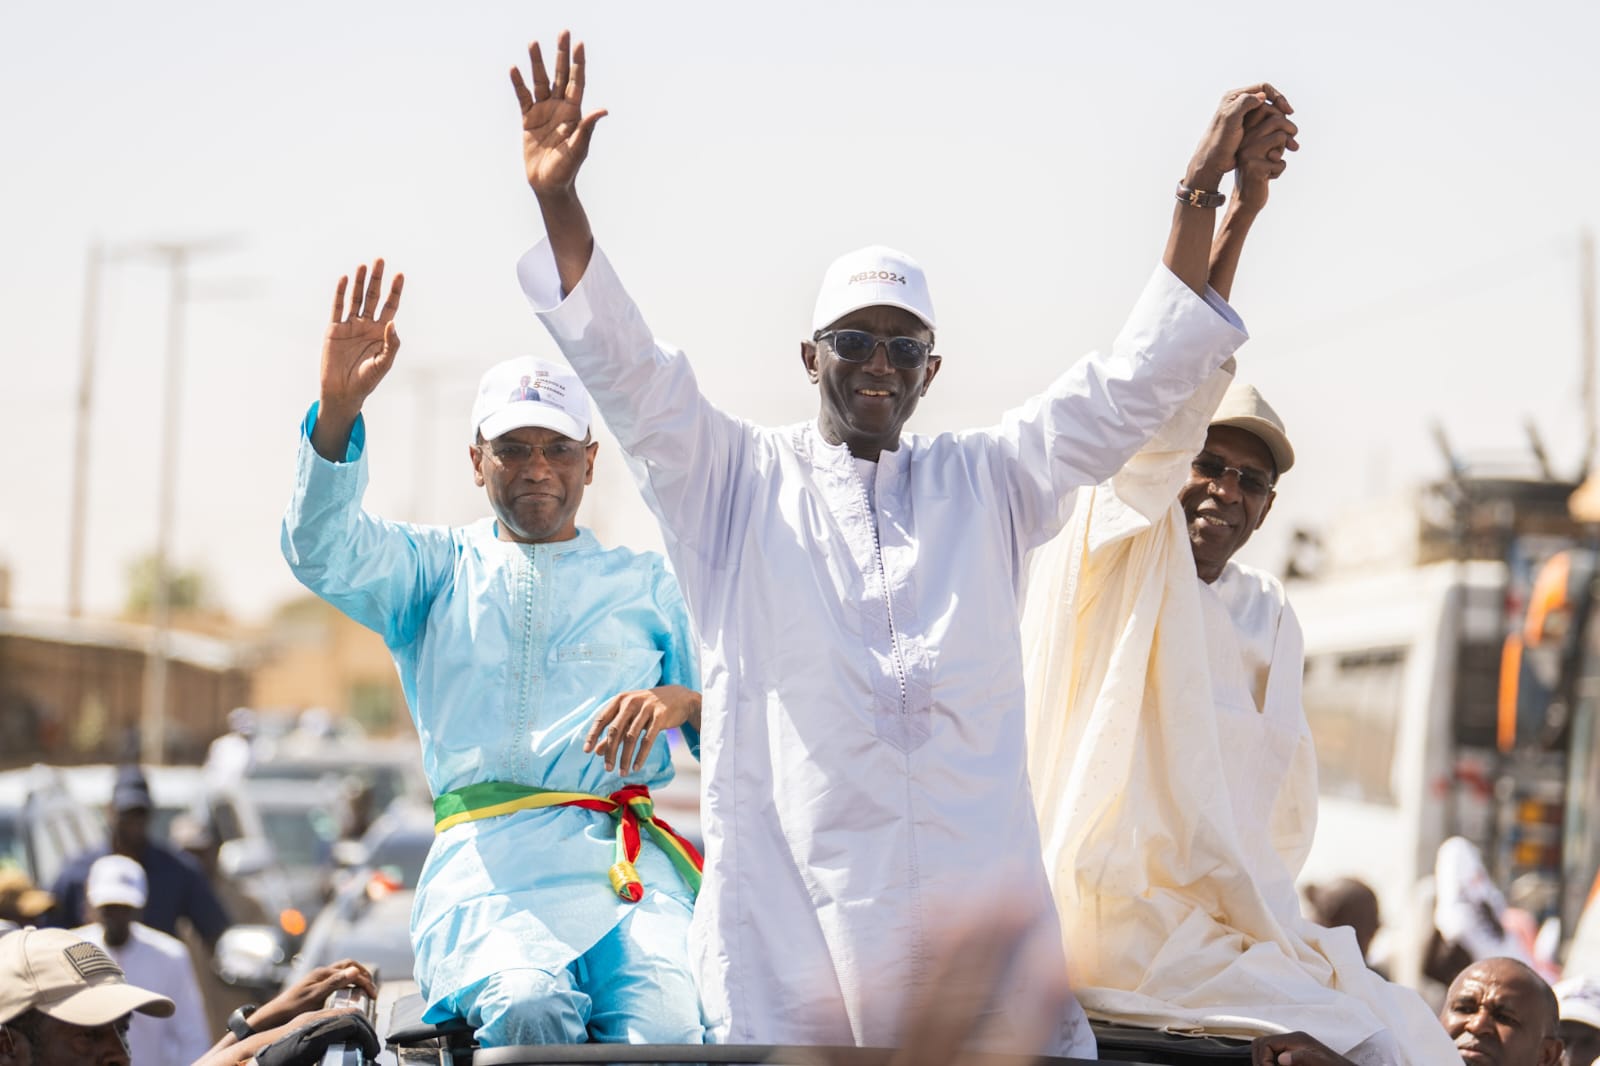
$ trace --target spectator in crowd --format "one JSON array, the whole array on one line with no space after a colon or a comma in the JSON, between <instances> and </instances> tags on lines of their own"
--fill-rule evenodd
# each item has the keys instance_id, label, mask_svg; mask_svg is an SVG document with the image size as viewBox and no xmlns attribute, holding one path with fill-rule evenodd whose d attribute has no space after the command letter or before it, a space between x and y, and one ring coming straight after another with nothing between
<instances>
[{"instance_id":1,"label":"spectator in crowd","mask_svg":"<svg viewBox=\"0 0 1600 1066\"><path fill-rule=\"evenodd\" d=\"M677 584L660 556L607 546L576 522L597 454L588 393L568 368L527 357L501 362L482 375L466 441L475 484L485 490L491 515L464 527L424 526L385 520L361 508L367 473L365 404L394 363L401 275L383 302L383 261L358 269L346 314L347 279L340 280L322 350L319 399L302 422L298 480L281 529L284 555L298 579L349 617L382 635L395 660L418 731L424 768L433 794L437 833L417 885L411 923L416 975L431 1022L458 1016L472 1025L482 1046L586 1042L700 1043L703 1030L686 937L700 877L698 851L655 816L650 794L674 776L666 746L652 744L661 727L698 721L700 702L692 629ZM630 708L611 727L635 734L638 744L604 754L585 745L591 723L620 701Z\"/></svg>"},{"instance_id":2,"label":"spectator in crowd","mask_svg":"<svg viewBox=\"0 0 1600 1066\"><path fill-rule=\"evenodd\" d=\"M173 1001L158 992L129 984L122 971L104 950L65 930L28 928L0 935L0 1066L130 1066L127 1036L131 1015L169 1019L174 1011Z\"/></svg>"},{"instance_id":3,"label":"spectator in crowd","mask_svg":"<svg viewBox=\"0 0 1600 1066\"><path fill-rule=\"evenodd\" d=\"M324 1004L335 991L352 988L375 1000L378 991L370 971L354 960L346 959L314 969L263 1005L242 1007L230 1017L221 1039L193 1066L238 1066L253 1061L259 1066L315 1066L322 1061L324 1050L338 1042L361 1048L366 1062L376 1056L380 1044L367 1019L352 1006L329 1008Z\"/></svg>"},{"instance_id":4,"label":"spectator in crowd","mask_svg":"<svg viewBox=\"0 0 1600 1066\"><path fill-rule=\"evenodd\" d=\"M1559 1008L1558 1034L1566 1048L1562 1066L1593 1066L1600 1058L1600 980L1584 977L1572 977L1558 983L1554 988Z\"/></svg>"},{"instance_id":5,"label":"spectator in crowd","mask_svg":"<svg viewBox=\"0 0 1600 1066\"><path fill-rule=\"evenodd\" d=\"M54 897L48 892L36 887L25 872L13 868L0 868L0 923L8 923L13 927L34 924L54 906Z\"/></svg>"},{"instance_id":6,"label":"spectator in crowd","mask_svg":"<svg viewBox=\"0 0 1600 1066\"><path fill-rule=\"evenodd\" d=\"M1556 996L1544 979L1526 963L1507 956L1475 962L1460 973L1450 987L1439 1019L1465 1066L1561 1066L1564 1047L1558 1033L1559 1008ZM1353 1060L1335 1052L1302 1031L1259 1037L1253 1043L1253 1062L1258 1066L1351 1066Z\"/></svg>"},{"instance_id":7,"label":"spectator in crowd","mask_svg":"<svg viewBox=\"0 0 1600 1066\"><path fill-rule=\"evenodd\" d=\"M131 982L160 992L175 1004L171 1018L157 1019L142 1015L133 1018L126 1033L131 1056L148 1066L187 1066L209 1049L208 1027L190 953L181 940L146 926L139 919L149 898L145 870L130 857L113 854L99 857L90 868L84 893L93 921L72 931L81 938L104 949Z\"/></svg>"},{"instance_id":8,"label":"spectator in crowd","mask_svg":"<svg viewBox=\"0 0 1600 1066\"><path fill-rule=\"evenodd\" d=\"M370 827L378 812L376 808L376 793L373 781L367 776L359 772L351 772L342 778L339 785L338 826L339 837L343 840L360 840Z\"/></svg>"},{"instance_id":9,"label":"spectator in crowd","mask_svg":"<svg viewBox=\"0 0 1600 1066\"><path fill-rule=\"evenodd\" d=\"M158 992L130 984L123 972L104 950L66 930L29 928L0 935L0 1066L135 1066L127 1037L132 1014L154 1017L175 1025L173 1002ZM331 966L320 967L258 1009L240 1017L218 1043L195 1062L195 1066L316 1066L328 1045L343 1043L360 1048L366 1061L377 1054L380 1045L368 1020L353 1007L321 1008L331 993L340 988L356 988L373 998L377 994L369 972L349 959ZM137 1066L154 1066L141 1057Z\"/></svg>"},{"instance_id":10,"label":"spectator in crowd","mask_svg":"<svg viewBox=\"0 0 1600 1066\"><path fill-rule=\"evenodd\" d=\"M153 804L146 780L137 765L119 767L109 808L110 838L107 844L94 847L68 862L51 889L57 903L51 914L52 924L69 927L80 925L86 920L84 890L90 866L100 857L114 853L134 859L145 870L149 889L149 897L142 922L170 936L179 936L179 918L189 919L209 952L231 921L201 870L188 857L149 836L149 820Z\"/></svg>"},{"instance_id":11,"label":"spectator in crowd","mask_svg":"<svg viewBox=\"0 0 1600 1066\"><path fill-rule=\"evenodd\" d=\"M1327 928L1349 927L1353 932L1362 955L1370 963L1370 945L1381 924L1379 902L1375 892L1362 881L1352 878L1339 878L1325 885L1311 885L1304 891L1312 920Z\"/></svg>"},{"instance_id":12,"label":"spectator in crowd","mask_svg":"<svg viewBox=\"0 0 1600 1066\"><path fill-rule=\"evenodd\" d=\"M522 117L525 171L548 236L518 264L523 290L602 410L656 515L707 653L704 824L710 863L695 917L694 945L708 1022L715 1039L870 1044L891 1040L898 1007L929 979L922 965L944 917L944 896L975 891L973 876L1016 866L1004 889L1053 934L1055 923L1025 771L1022 665L1015 627L1026 554L1059 530L1072 489L1111 475L1246 338L1235 315L1205 290L1220 180L1233 165L1250 114L1282 132L1289 128L1270 85L1237 90L1223 99L1185 173L1164 256L1110 355L1062 361L1058 380L989 429L927 437L902 431L942 367L926 275L905 254L877 246L842 256L825 272L797 367L817 393L817 418L786 428L757 427L720 410L701 392L684 353L654 338L595 239L575 186L601 112L584 113L585 55L562 34L551 74L537 45L530 47L531 83L512 73ZM1089 1053L1095 1042L1081 1011L1070 1010L1042 1046L1057 1053Z\"/></svg>"},{"instance_id":13,"label":"spectator in crowd","mask_svg":"<svg viewBox=\"0 0 1600 1066\"><path fill-rule=\"evenodd\" d=\"M228 731L211 742L206 755L203 769L207 781L213 785L224 786L234 783L248 775L256 760L255 744L258 728L255 712L249 708L240 706L230 711L227 717Z\"/></svg>"}]
</instances>

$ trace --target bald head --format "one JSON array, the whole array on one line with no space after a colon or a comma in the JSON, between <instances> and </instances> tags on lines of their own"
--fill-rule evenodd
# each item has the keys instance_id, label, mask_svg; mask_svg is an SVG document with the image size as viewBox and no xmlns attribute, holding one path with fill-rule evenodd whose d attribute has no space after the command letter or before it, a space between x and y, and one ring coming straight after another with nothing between
<instances>
[{"instance_id":1,"label":"bald head","mask_svg":"<svg viewBox=\"0 0 1600 1066\"><path fill-rule=\"evenodd\" d=\"M1468 1066L1559 1066L1563 1046L1556 1036L1558 1008L1555 996L1547 983L1528 966L1511 958L1493 958L1472 964L1458 975L1448 991L1440 1019Z\"/></svg>"}]
</instances>

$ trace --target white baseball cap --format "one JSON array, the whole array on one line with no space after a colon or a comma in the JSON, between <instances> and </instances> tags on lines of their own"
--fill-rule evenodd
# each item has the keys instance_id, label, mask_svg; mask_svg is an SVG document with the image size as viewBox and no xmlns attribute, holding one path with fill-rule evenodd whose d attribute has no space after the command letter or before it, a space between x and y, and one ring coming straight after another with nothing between
<instances>
[{"instance_id":1,"label":"white baseball cap","mask_svg":"<svg viewBox=\"0 0 1600 1066\"><path fill-rule=\"evenodd\" d=\"M486 442L517 428L536 427L552 429L574 440L583 441L588 434L592 407L590 397L575 374L565 366L528 357L504 361L489 369L481 378L472 413L471 442L476 443L479 433Z\"/></svg>"},{"instance_id":2,"label":"white baseball cap","mask_svg":"<svg viewBox=\"0 0 1600 1066\"><path fill-rule=\"evenodd\" d=\"M1560 981L1554 989L1559 1005L1559 1020L1574 1022L1600 1029L1600 982L1593 978L1577 977Z\"/></svg>"},{"instance_id":3,"label":"white baseball cap","mask_svg":"<svg viewBox=\"0 0 1600 1066\"><path fill-rule=\"evenodd\" d=\"M85 898L89 906L122 905L142 909L148 901L148 883L146 873L138 862L127 856L111 854L98 859L90 866L85 885Z\"/></svg>"},{"instance_id":4,"label":"white baseball cap","mask_svg":"<svg viewBox=\"0 0 1600 1066\"><path fill-rule=\"evenodd\" d=\"M90 1027L108 1024L133 1011L159 1017L170 1017L176 1009L172 1000L158 993L128 984L121 968L99 947L66 930L28 928L0 935L0 1023L8 1022L32 1009L71 1025Z\"/></svg>"},{"instance_id":5,"label":"white baseball cap","mask_svg":"<svg viewBox=\"0 0 1600 1066\"><path fill-rule=\"evenodd\" d=\"M882 246L870 246L846 254L835 260L825 272L813 314L813 331L823 330L845 315L865 307L883 305L898 307L913 313L931 330L936 328L932 303L923 269L912 259L901 252Z\"/></svg>"}]
</instances>

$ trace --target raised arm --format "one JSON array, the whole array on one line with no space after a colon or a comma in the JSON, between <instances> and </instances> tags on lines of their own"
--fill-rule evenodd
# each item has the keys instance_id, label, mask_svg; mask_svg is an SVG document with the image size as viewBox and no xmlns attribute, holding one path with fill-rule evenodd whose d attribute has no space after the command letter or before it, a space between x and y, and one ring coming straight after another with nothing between
<instances>
[{"instance_id":1,"label":"raised arm","mask_svg":"<svg viewBox=\"0 0 1600 1066\"><path fill-rule=\"evenodd\" d=\"M1251 113L1265 106L1272 106L1286 116L1293 111L1279 92L1269 84L1262 83L1226 93L1184 175L1183 184L1200 196L1216 193L1225 174L1234 168ZM1205 207L1180 199L1174 206L1173 218L1163 263L1186 285L1198 294L1204 295L1208 279L1215 224L1215 206ZM1291 135L1285 143L1291 151L1298 147Z\"/></svg>"},{"instance_id":2,"label":"raised arm","mask_svg":"<svg viewBox=\"0 0 1600 1066\"><path fill-rule=\"evenodd\" d=\"M390 369L401 342L393 321L399 306L404 280L403 274L394 277L387 300L379 307L385 261L378 257L372 265L369 279L366 265L358 266L347 313L345 306L349 277L341 277L337 285L330 323L325 334L321 360L321 379L317 419L310 440L317 453L330 462L344 462L352 429L366 400Z\"/></svg>"},{"instance_id":3,"label":"raised arm","mask_svg":"<svg viewBox=\"0 0 1600 1066\"><path fill-rule=\"evenodd\" d=\"M1284 153L1297 147L1298 128L1277 105L1269 104L1256 109L1247 116L1245 133L1236 159L1234 193L1211 251L1209 284L1225 300L1230 299L1231 288L1245 241L1252 225L1267 202L1270 183L1282 174L1286 166Z\"/></svg>"},{"instance_id":4,"label":"raised arm","mask_svg":"<svg viewBox=\"0 0 1600 1066\"><path fill-rule=\"evenodd\" d=\"M590 223L576 192L576 178L587 155L595 124L607 113L603 110L582 113L586 59L583 43L572 46L569 32L563 30L558 38L553 78L547 73L538 41L529 45L532 91L516 66L510 72L522 117L524 162L528 182L537 197L564 293L572 293L586 271L594 244Z\"/></svg>"}]
</instances>

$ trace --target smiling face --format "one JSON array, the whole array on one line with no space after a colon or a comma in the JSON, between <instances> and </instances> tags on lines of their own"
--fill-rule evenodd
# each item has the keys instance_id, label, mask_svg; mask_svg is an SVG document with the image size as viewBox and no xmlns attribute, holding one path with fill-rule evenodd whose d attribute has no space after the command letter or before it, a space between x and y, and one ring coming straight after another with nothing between
<instances>
[{"instance_id":1,"label":"smiling face","mask_svg":"<svg viewBox=\"0 0 1600 1066\"><path fill-rule=\"evenodd\" d=\"M576 516L585 488L592 480L597 443L576 442L556 431L535 426L511 430L490 441L469 447L476 484L485 488L498 521L499 539L521 543L542 543L572 539L576 534Z\"/></svg>"},{"instance_id":2,"label":"smiling face","mask_svg":"<svg viewBox=\"0 0 1600 1066\"><path fill-rule=\"evenodd\" d=\"M803 342L801 354L809 379L820 388L818 426L825 439L834 444L844 443L855 457L876 460L881 452L897 450L901 431L939 370L940 356L930 355L925 365L908 371L890 366L886 346L879 343L865 363L850 363L839 358L826 340L819 343ZM915 315L898 307L875 305L852 312L831 323L827 328L861 330L883 338L904 336L932 343L933 332Z\"/></svg>"},{"instance_id":3,"label":"smiling face","mask_svg":"<svg viewBox=\"0 0 1600 1066\"><path fill-rule=\"evenodd\" d=\"M1230 558L1244 545L1269 513L1276 494L1269 488L1264 492L1246 491L1239 474L1229 470L1212 480L1191 469L1190 477L1179 493L1199 577L1208 583L1215 581ZM1197 462L1207 460L1261 477L1269 486L1275 479L1271 452L1259 437L1235 426L1212 426Z\"/></svg>"},{"instance_id":4,"label":"smiling face","mask_svg":"<svg viewBox=\"0 0 1600 1066\"><path fill-rule=\"evenodd\" d=\"M1440 1020L1461 1054L1464 1066L1558 1066L1563 1045L1555 1036L1557 1013L1555 998L1546 983L1524 965L1511 959L1497 958L1475 963L1459 974L1449 989Z\"/></svg>"}]
</instances>

